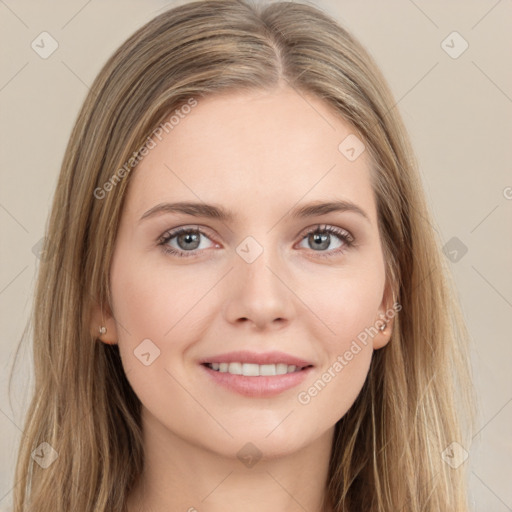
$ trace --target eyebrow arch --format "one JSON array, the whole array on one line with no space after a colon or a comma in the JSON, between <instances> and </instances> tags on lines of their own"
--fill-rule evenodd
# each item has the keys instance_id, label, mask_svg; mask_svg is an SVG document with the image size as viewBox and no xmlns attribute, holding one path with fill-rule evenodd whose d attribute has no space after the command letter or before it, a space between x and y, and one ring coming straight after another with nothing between
<instances>
[{"instance_id":1,"label":"eyebrow arch","mask_svg":"<svg viewBox=\"0 0 512 512\"><path fill-rule=\"evenodd\" d=\"M235 217L233 213L220 206L210 204L194 202L178 202L174 203L160 203L144 213L138 222L165 213L180 213L196 217L203 217L215 219L223 221L233 221ZM292 218L304 218L325 215L332 212L339 212L350 211L358 214L371 223L369 217L365 211L355 204L349 201L341 200L328 202L316 201L293 209L290 213Z\"/></svg>"}]
</instances>

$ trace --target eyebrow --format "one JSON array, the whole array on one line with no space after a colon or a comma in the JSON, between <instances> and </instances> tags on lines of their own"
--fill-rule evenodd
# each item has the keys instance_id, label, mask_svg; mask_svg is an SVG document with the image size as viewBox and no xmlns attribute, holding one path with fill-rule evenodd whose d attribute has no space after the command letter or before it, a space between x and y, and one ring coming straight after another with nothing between
<instances>
[{"instance_id":1,"label":"eyebrow","mask_svg":"<svg viewBox=\"0 0 512 512\"><path fill-rule=\"evenodd\" d=\"M161 203L146 211L139 220L140 221L159 215L167 213L180 213L196 217L202 217L225 221L233 221L235 217L234 213L218 205L194 202L178 202L174 203ZM349 211L359 214L371 224L370 218L364 210L352 202L343 200L326 202L317 201L292 209L290 213L292 218L305 218L324 215L333 212L342 212Z\"/></svg>"}]
</instances>

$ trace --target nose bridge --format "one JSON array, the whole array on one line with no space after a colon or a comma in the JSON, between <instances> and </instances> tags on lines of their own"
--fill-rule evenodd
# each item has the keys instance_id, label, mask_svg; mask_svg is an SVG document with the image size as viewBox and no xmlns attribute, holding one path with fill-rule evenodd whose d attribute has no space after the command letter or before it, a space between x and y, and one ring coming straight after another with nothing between
<instances>
[{"instance_id":1,"label":"nose bridge","mask_svg":"<svg viewBox=\"0 0 512 512\"><path fill-rule=\"evenodd\" d=\"M281 267L279 254L277 248L273 246L273 236L267 235L263 241L261 235L258 242L254 237L249 237L236 249L240 260L236 262L237 274L240 275L244 283L244 288L248 288L254 293L262 293L271 297L273 294L282 292L282 283L280 283L275 274L279 272Z\"/></svg>"},{"instance_id":2,"label":"nose bridge","mask_svg":"<svg viewBox=\"0 0 512 512\"><path fill-rule=\"evenodd\" d=\"M292 301L291 294L284 283L286 278L278 248L273 246L273 236L268 234L265 236L259 235L259 241L254 237L248 237L241 242L236 250L235 267L229 287L228 295L229 299L228 312L230 321L236 321L242 318L251 321L261 327L278 319L283 320L290 320L292 311Z\"/></svg>"}]
</instances>

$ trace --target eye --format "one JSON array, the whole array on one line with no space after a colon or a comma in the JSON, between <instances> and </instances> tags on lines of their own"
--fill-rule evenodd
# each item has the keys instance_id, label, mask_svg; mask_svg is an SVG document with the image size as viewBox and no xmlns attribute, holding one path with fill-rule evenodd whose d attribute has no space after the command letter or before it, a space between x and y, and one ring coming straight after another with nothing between
<instances>
[{"instance_id":1,"label":"eye","mask_svg":"<svg viewBox=\"0 0 512 512\"><path fill-rule=\"evenodd\" d=\"M320 257L332 257L342 253L354 245L355 239L349 232L341 228L325 225L319 225L314 228L309 230L302 234L302 241L311 244L313 251L321 253L326 252L324 249L328 249L332 242L333 235L343 242L333 249L333 251L327 251L329 254L319 254Z\"/></svg>"},{"instance_id":2,"label":"eye","mask_svg":"<svg viewBox=\"0 0 512 512\"><path fill-rule=\"evenodd\" d=\"M205 247L200 247L201 243L201 236L209 239L208 235L198 228L182 227L162 234L157 244L162 247L162 250L166 253L182 257L192 257L197 254L196 250L203 249ZM178 247L173 247L168 243L175 239Z\"/></svg>"},{"instance_id":3,"label":"eye","mask_svg":"<svg viewBox=\"0 0 512 512\"><path fill-rule=\"evenodd\" d=\"M301 234L301 242L307 241L311 244L313 252L317 252L319 257L333 257L344 252L354 245L355 239L349 232L341 228L325 225L319 225ZM206 247L201 247L201 238L203 237L210 240L210 237L203 231L197 227L180 227L165 233L158 239L158 244L165 253L180 257L195 257ZM325 251L331 244L333 240L333 235L342 243L330 251ZM174 239L178 247L170 245ZM218 243L213 245L218 247Z\"/></svg>"}]
</instances>

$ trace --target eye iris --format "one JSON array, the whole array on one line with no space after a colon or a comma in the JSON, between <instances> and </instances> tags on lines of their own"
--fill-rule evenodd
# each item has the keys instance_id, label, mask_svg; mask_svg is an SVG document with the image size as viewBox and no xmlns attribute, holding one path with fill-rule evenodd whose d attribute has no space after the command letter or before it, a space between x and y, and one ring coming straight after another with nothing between
<instances>
[{"instance_id":1,"label":"eye iris","mask_svg":"<svg viewBox=\"0 0 512 512\"><path fill-rule=\"evenodd\" d=\"M189 243L191 242L197 244L193 247L188 246L182 247L182 248L187 249L195 249L199 246L200 240L200 233L191 231L178 235L177 241L181 248L181 241L185 241L185 243Z\"/></svg>"},{"instance_id":2,"label":"eye iris","mask_svg":"<svg viewBox=\"0 0 512 512\"><path fill-rule=\"evenodd\" d=\"M322 246L316 248L323 249L324 249L328 248L330 240L330 235L328 234L312 233L310 236L310 240L313 240L314 243L320 243L321 245Z\"/></svg>"}]
</instances>

